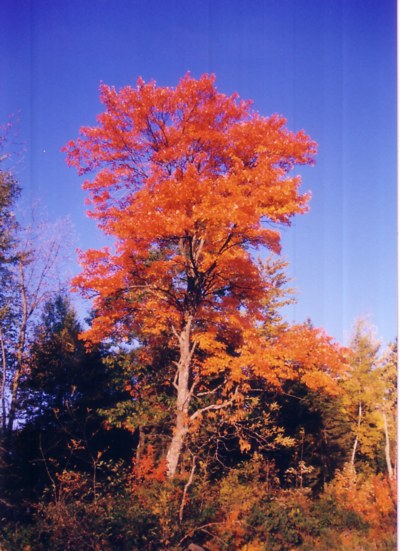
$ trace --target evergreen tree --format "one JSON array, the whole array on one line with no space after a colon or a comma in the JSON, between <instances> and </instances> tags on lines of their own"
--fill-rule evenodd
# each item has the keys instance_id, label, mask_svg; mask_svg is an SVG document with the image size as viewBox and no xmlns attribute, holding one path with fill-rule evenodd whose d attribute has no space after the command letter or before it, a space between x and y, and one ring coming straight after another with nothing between
<instances>
[{"instance_id":1,"label":"evergreen tree","mask_svg":"<svg viewBox=\"0 0 400 551\"><path fill-rule=\"evenodd\" d=\"M96 480L99 469L99 461L124 457L123 451L132 447L130 432L119 429L106 429L101 409L113 406L124 394L115 379L116 371L109 368L105 360L106 352L100 347L88 352L79 337L82 328L67 297L61 294L45 305L40 324L36 328L33 344L30 348L28 370L21 384L20 410L25 423L17 432L14 446L14 468L20 478L18 484L29 495L39 497L46 486L53 485L58 475L64 471L71 469L88 473Z\"/></svg>"}]
</instances>

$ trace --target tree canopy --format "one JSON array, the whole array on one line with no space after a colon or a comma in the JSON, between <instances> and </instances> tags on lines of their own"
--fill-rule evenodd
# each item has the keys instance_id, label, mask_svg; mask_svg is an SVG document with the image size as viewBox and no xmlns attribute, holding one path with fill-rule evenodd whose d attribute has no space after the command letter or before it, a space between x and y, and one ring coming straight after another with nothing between
<instances>
[{"instance_id":1,"label":"tree canopy","mask_svg":"<svg viewBox=\"0 0 400 551\"><path fill-rule=\"evenodd\" d=\"M198 80L186 75L175 88L163 88L139 79L135 89L128 86L118 91L106 86L101 86L101 99L106 109L98 118L98 126L81 128L80 137L66 146L69 164L76 167L81 175L95 171L94 178L83 183L90 194L91 213L105 233L115 238L115 249L90 250L82 255L83 272L75 280L75 286L94 298L95 318L84 338L95 343L110 337L140 342L143 362L149 361L155 346L176 349L174 383L176 390L176 421L167 457L168 473L174 474L190 423L205 411L218 410L231 405L243 392L251 377L261 378L278 387L284 379L300 377L311 386L327 386L332 382L326 372L337 370L341 362L339 351L325 335L305 326L288 328L269 333L265 329L271 314L271 273L265 261L255 255L260 248L280 253L280 224L289 225L293 215L306 212L309 194L300 192L301 177L293 173L296 166L313 163L317 145L302 131L294 133L288 130L281 116L263 117L251 109L251 103L218 92L214 77L205 75ZM224 390L212 404L198 398L215 391L214 380Z\"/></svg>"}]
</instances>

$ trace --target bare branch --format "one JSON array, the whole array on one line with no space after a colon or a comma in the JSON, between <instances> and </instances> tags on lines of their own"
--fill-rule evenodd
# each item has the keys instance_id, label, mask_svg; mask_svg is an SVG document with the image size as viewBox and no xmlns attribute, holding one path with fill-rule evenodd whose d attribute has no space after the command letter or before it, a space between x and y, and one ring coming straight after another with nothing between
<instances>
[{"instance_id":1,"label":"bare branch","mask_svg":"<svg viewBox=\"0 0 400 551\"><path fill-rule=\"evenodd\" d=\"M226 381L226 378L223 382L214 389L209 391L201 392L196 394L195 397L200 397L212 394L214 394L225 385Z\"/></svg>"},{"instance_id":2,"label":"bare branch","mask_svg":"<svg viewBox=\"0 0 400 551\"><path fill-rule=\"evenodd\" d=\"M177 383L179 374L179 370L177 368L173 382L173 385L176 390L178 390L178 385ZM173 362L177 365L179 364L177 362Z\"/></svg>"},{"instance_id":3,"label":"bare branch","mask_svg":"<svg viewBox=\"0 0 400 551\"><path fill-rule=\"evenodd\" d=\"M183 519L183 515L186 499L187 491L191 484L192 484L196 466L196 461L197 457L193 454L192 461L192 466L189 478L186 484L185 485L182 497L182 499L179 512L179 521L181 524Z\"/></svg>"},{"instance_id":4,"label":"bare branch","mask_svg":"<svg viewBox=\"0 0 400 551\"><path fill-rule=\"evenodd\" d=\"M236 397L239 387L236 387L232 397L228 400L226 400L223 402L219 404L212 404L195 411L190 417L191 422L192 421L204 413L204 412L214 410L219 410L227 407L233 404L234 401Z\"/></svg>"},{"instance_id":5,"label":"bare branch","mask_svg":"<svg viewBox=\"0 0 400 551\"><path fill-rule=\"evenodd\" d=\"M224 402L220 404L212 404L203 408L200 409L195 412L190 416L190 420L192 421L207 411L214 410L218 410L227 407L233 403L233 399Z\"/></svg>"}]
</instances>

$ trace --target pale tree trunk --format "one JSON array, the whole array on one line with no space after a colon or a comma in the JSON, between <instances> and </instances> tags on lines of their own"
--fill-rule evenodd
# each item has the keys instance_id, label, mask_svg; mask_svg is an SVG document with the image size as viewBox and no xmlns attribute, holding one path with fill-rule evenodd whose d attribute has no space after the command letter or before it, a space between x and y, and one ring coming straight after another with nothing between
<instances>
[{"instance_id":1,"label":"pale tree trunk","mask_svg":"<svg viewBox=\"0 0 400 551\"><path fill-rule=\"evenodd\" d=\"M182 453L187 435L190 427L190 423L208 411L217 411L231 406L234 402L238 394L239 388L238 386L234 389L230 397L224 401L215 404L211 404L196 410L189 415L189 408L193 394L196 385L195 381L190 382L191 366L192 358L196 348L196 343L191 343L192 316L189 316L183 329L179 335L175 330L174 332L179 342L179 349L180 353L179 360L176 364L177 368L175 380L173 384L177 391L176 410L176 418L171 441L166 456L167 476L172 479L175 475ZM210 394L214 393L216 391L211 391Z\"/></svg>"},{"instance_id":2,"label":"pale tree trunk","mask_svg":"<svg viewBox=\"0 0 400 551\"><path fill-rule=\"evenodd\" d=\"M16 365L14 375L12 380L9 415L8 418L7 435L8 441L11 437L16 414L18 393L20 381L22 373L26 340L26 335L28 319L28 301L25 283L23 260L19 264L22 307L22 313L18 336Z\"/></svg>"},{"instance_id":3,"label":"pale tree trunk","mask_svg":"<svg viewBox=\"0 0 400 551\"><path fill-rule=\"evenodd\" d=\"M391 456L390 441L388 428L387 417L386 412L383 410L382 412L384 424L385 440L385 456L388 473L389 479L393 480L395 478L394 474L394 470L392 465Z\"/></svg>"},{"instance_id":4,"label":"pale tree trunk","mask_svg":"<svg viewBox=\"0 0 400 551\"><path fill-rule=\"evenodd\" d=\"M170 479L174 477L189 428L189 415L188 415L191 396L190 385L190 369L194 348L191 343L191 338L192 317L189 316L184 328L178 336L180 357L177 363L177 373L176 380L174 384L177 390L176 411L176 419L171 442L166 456L167 470L167 475Z\"/></svg>"},{"instance_id":5,"label":"pale tree trunk","mask_svg":"<svg viewBox=\"0 0 400 551\"><path fill-rule=\"evenodd\" d=\"M0 388L3 412L3 423L7 440L11 438L17 414L20 384L23 373L29 330L32 325L32 318L37 312L39 307L52 297L58 288L53 287L54 275L58 277L57 262L60 257L61 247L60 242L68 244L67 228L60 233L61 228L40 224L37 229L33 226L28 226L22 234L25 238L20 241L20 246L16 253L18 260L17 265L19 281L14 282L18 296L17 300L21 302L18 324L14 329L18 333L16 344L12 338L10 344L15 350L15 365L8 366L9 374L12 369L12 378L3 372L0 384ZM4 358L7 336L2 332L0 343L3 365L5 365ZM4 421L5 417L4 411L7 407L9 403L7 421Z\"/></svg>"},{"instance_id":6,"label":"pale tree trunk","mask_svg":"<svg viewBox=\"0 0 400 551\"><path fill-rule=\"evenodd\" d=\"M360 430L362 414L362 405L360 401L359 405L358 416L357 428L356 437L353 446L351 461L351 465L354 466L356 453L358 442Z\"/></svg>"},{"instance_id":7,"label":"pale tree trunk","mask_svg":"<svg viewBox=\"0 0 400 551\"><path fill-rule=\"evenodd\" d=\"M179 343L179 359L176 363L177 369L174 386L177 391L175 424L172 437L166 457L167 477L174 478L182 453L191 422L208 410L218 410L232 404L232 399L218 404L212 404L197 410L189 416L189 407L196 383L190 380L192 358L196 348L196 344L191 338L193 317L202 299L201 299L204 282L199 276L199 261L204 245L204 239L196 236L184 235L179 242L180 252L186 260L187 293L186 298L188 303L186 312L185 321L180 332L173 328L174 333ZM206 270L209 278L216 266L216 261ZM230 235L218 253L222 254L231 239Z\"/></svg>"},{"instance_id":8,"label":"pale tree trunk","mask_svg":"<svg viewBox=\"0 0 400 551\"><path fill-rule=\"evenodd\" d=\"M0 341L2 364L2 373L0 389L0 393L2 412L2 434L5 435L6 431L6 391L7 369L7 359L5 343L1 326L0 329Z\"/></svg>"},{"instance_id":9,"label":"pale tree trunk","mask_svg":"<svg viewBox=\"0 0 400 551\"><path fill-rule=\"evenodd\" d=\"M140 462L145 445L145 436L142 425L141 427L140 425L138 429L139 435L139 439L136 451L136 465Z\"/></svg>"}]
</instances>

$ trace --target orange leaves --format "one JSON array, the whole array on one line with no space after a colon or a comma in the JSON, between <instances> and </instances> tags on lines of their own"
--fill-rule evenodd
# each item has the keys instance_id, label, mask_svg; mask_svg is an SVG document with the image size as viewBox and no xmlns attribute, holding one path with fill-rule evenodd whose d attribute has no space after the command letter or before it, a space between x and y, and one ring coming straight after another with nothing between
<instances>
[{"instance_id":1,"label":"orange leaves","mask_svg":"<svg viewBox=\"0 0 400 551\"><path fill-rule=\"evenodd\" d=\"M246 216L245 224L258 225L261 216L286 223L295 212L301 212L308 197L298 194L299 179L287 176L296 164L311 163L316 150L315 144L303 133L292 133L285 129L285 120L277 115L269 118L261 117L250 111L249 102L240 102L236 96L228 97L218 92L214 84L215 78L205 75L196 81L187 74L174 89L157 87L154 82L146 84L140 79L136 89L125 87L119 91L105 86L101 86L101 98L107 110L98 117L98 127L81 129L81 137L75 142L71 142L64 148L68 155L68 162L82 172L98 169L98 174L92 182L84 185L93 192L94 211L100 220L107 219L107 205L102 203L100 191L106 187L125 193L126 206L131 205L138 189L157 194L156 204L152 206L148 194L145 201L154 214L159 208L164 214L165 222L171 222L175 210L187 212L187 200L211 221L217 216L221 225L226 228L230 222L239 223L234 219L244 209Z\"/></svg>"},{"instance_id":2,"label":"orange leaves","mask_svg":"<svg viewBox=\"0 0 400 551\"><path fill-rule=\"evenodd\" d=\"M142 456L134 462L133 471L135 482L140 482L152 480L157 481L163 481L166 477L166 468L165 461L156 461L154 448L152 445L148 445Z\"/></svg>"},{"instance_id":3,"label":"orange leaves","mask_svg":"<svg viewBox=\"0 0 400 551\"><path fill-rule=\"evenodd\" d=\"M278 387L286 378L300 378L312 388L329 387L329 378L338 371L340 351L321 333L300 326L284 331L273 326L275 272L270 272L255 259L254 252L261 247L280 253L280 233L271 223L288 224L294 215L306 211L309 195L300 193L301 178L292 173L296 165L312 164L317 145L303 132L290 133L282 116L262 117L251 110L250 103L220 93L215 86L215 77L206 74L196 81L188 74L173 88L163 88L139 79L136 88L126 87L118 91L111 87L101 86L101 99L105 107L95 127L81 129L80 137L66 146L68 161L82 173L96 171L94 178L84 184L91 197L92 214L105 232L115 238L115 255L108 251L90 251L82 256L83 272L73 283L85 293L95 297L96 316L92 328L86 333L87 339L126 338L149 344L162 337L168 346L178 347L175 337L189 318L193 319L190 340L196 348L192 367L202 374L230 373L231 380L240 382L253 373Z\"/></svg>"},{"instance_id":4,"label":"orange leaves","mask_svg":"<svg viewBox=\"0 0 400 551\"><path fill-rule=\"evenodd\" d=\"M280 345L290 349L297 362L301 364L306 368L310 369L317 365L325 366L334 376L343 373L345 362L345 349L339 345L321 329L316 329L305 325L297 325L292 327L281 336L280 341Z\"/></svg>"},{"instance_id":5,"label":"orange leaves","mask_svg":"<svg viewBox=\"0 0 400 551\"><path fill-rule=\"evenodd\" d=\"M381 539L382 533L386 531L391 531L395 514L395 503L393 497L394 493L387 478L383 477L382 474L374 474L367 476L362 474L358 475L352 465L347 463L341 472L337 472L333 481L329 484L328 491L334 495L340 505L346 509L358 513L370 526L370 537L377 540Z\"/></svg>"},{"instance_id":6,"label":"orange leaves","mask_svg":"<svg viewBox=\"0 0 400 551\"><path fill-rule=\"evenodd\" d=\"M344 371L346 362L343 349L320 330L309 328L306 324L279 330L275 337L268 337L263 326L255 326L251 317L239 313L235 320L227 320L224 326L224 338L214 332L199 334L193 337L197 342L199 350L206 354L201 366L202 376L225 374L230 382L242 385L252 378L262 379L268 384L279 389L286 380L301 381L312 390L320 389L331 394L339 393L337 381Z\"/></svg>"},{"instance_id":7,"label":"orange leaves","mask_svg":"<svg viewBox=\"0 0 400 551\"><path fill-rule=\"evenodd\" d=\"M338 389L335 381L343 373L346 363L343 349L321 330L312 328L306 325L298 325L290 328L279 336L275 345L279 359L284 362L284 371L289 379L299 379L314 391L319 388L331 393L337 393Z\"/></svg>"},{"instance_id":8,"label":"orange leaves","mask_svg":"<svg viewBox=\"0 0 400 551\"><path fill-rule=\"evenodd\" d=\"M260 328L250 328L243 335L243 344L237 357L231 360L229 365L234 379L238 381L247 377L251 374L263 379L273 386L280 388L283 382L287 380L299 380L313 390L321 389L333 394L339 392L336 381L343 372L346 364L343 349L321 331L309 328L305 325L299 325L280 331L277 337L269 339Z\"/></svg>"}]
</instances>

